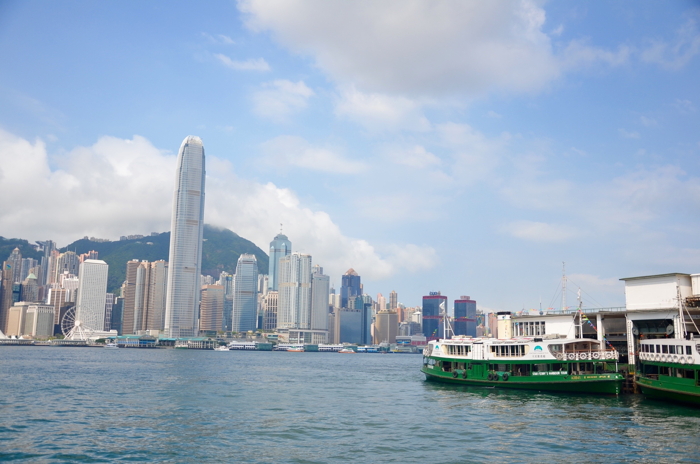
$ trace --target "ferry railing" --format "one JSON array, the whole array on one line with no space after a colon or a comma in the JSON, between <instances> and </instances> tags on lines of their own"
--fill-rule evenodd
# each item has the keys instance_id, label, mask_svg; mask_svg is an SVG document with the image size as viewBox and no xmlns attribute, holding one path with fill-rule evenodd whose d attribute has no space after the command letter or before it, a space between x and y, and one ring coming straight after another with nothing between
<instances>
[{"instance_id":1,"label":"ferry railing","mask_svg":"<svg viewBox=\"0 0 700 464\"><path fill-rule=\"evenodd\" d=\"M556 353L555 356L557 359L562 361L566 360L570 361L577 360L590 360L594 361L612 359L618 360L620 354L615 350L576 350L574 351L569 351Z\"/></svg>"}]
</instances>

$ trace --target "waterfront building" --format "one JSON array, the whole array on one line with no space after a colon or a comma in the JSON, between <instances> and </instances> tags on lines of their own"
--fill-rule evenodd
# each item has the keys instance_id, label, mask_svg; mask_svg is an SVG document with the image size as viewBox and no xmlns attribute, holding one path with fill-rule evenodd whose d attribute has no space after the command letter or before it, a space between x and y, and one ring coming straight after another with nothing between
<instances>
[{"instance_id":1,"label":"waterfront building","mask_svg":"<svg viewBox=\"0 0 700 464\"><path fill-rule=\"evenodd\" d=\"M334 330L333 343L367 344L363 339L363 311L361 310L346 308L339 308L335 310L334 319L335 325Z\"/></svg>"},{"instance_id":2,"label":"waterfront building","mask_svg":"<svg viewBox=\"0 0 700 464\"><path fill-rule=\"evenodd\" d=\"M6 329L4 332L7 336L13 336L18 337L23 335L24 326L27 308L31 304L28 302L18 302L11 306L8 311L8 319Z\"/></svg>"},{"instance_id":3,"label":"waterfront building","mask_svg":"<svg viewBox=\"0 0 700 464\"><path fill-rule=\"evenodd\" d=\"M258 269L256 257L251 254L241 254L239 257L234 278L233 293L233 310L231 330L234 332L244 332L256 330L257 324L257 314L258 300L257 295L258 273Z\"/></svg>"},{"instance_id":4,"label":"waterfront building","mask_svg":"<svg viewBox=\"0 0 700 464\"><path fill-rule=\"evenodd\" d=\"M341 278L341 308L349 308L349 298L360 296L362 292L361 278L354 269L350 268Z\"/></svg>"},{"instance_id":5,"label":"waterfront building","mask_svg":"<svg viewBox=\"0 0 700 464\"><path fill-rule=\"evenodd\" d=\"M90 260L88 259L79 265L79 276L80 285L78 289L76 301L76 319L82 322L84 326L95 331L104 331L105 311L105 307L108 271L108 266L106 262L101 260Z\"/></svg>"},{"instance_id":6,"label":"waterfront building","mask_svg":"<svg viewBox=\"0 0 700 464\"><path fill-rule=\"evenodd\" d=\"M178 154L175 188L173 202L169 256L169 262L164 331L169 338L197 337L197 322L201 287L199 283L201 271L205 194L205 155L201 138L189 135L183 141Z\"/></svg>"},{"instance_id":7,"label":"waterfront building","mask_svg":"<svg viewBox=\"0 0 700 464\"><path fill-rule=\"evenodd\" d=\"M398 334L398 317L397 312L386 309L380 311L376 314L374 344L377 344L386 342L391 344L396 343L396 338Z\"/></svg>"},{"instance_id":8,"label":"waterfront building","mask_svg":"<svg viewBox=\"0 0 700 464\"><path fill-rule=\"evenodd\" d=\"M461 296L460 299L455 300L454 305L454 318L453 329L455 335L464 335L476 337L477 333L476 329L477 325L476 318L476 301L472 300L467 296Z\"/></svg>"},{"instance_id":9,"label":"waterfront building","mask_svg":"<svg viewBox=\"0 0 700 464\"><path fill-rule=\"evenodd\" d=\"M54 320L53 308L52 306L43 304L32 304L27 306L27 307L24 319L23 331L23 335L28 335L37 338L47 338L53 335L54 329L53 318Z\"/></svg>"},{"instance_id":10,"label":"waterfront building","mask_svg":"<svg viewBox=\"0 0 700 464\"><path fill-rule=\"evenodd\" d=\"M312 258L309 254L293 253L280 259L279 282L278 328L285 329L310 329L311 303L312 296L311 285L311 268Z\"/></svg>"},{"instance_id":11,"label":"waterfront building","mask_svg":"<svg viewBox=\"0 0 700 464\"><path fill-rule=\"evenodd\" d=\"M287 236L280 232L270 243L268 278L268 287L274 291L279 291L279 265L280 259L291 254L292 250L292 245Z\"/></svg>"},{"instance_id":12,"label":"waterfront building","mask_svg":"<svg viewBox=\"0 0 700 464\"><path fill-rule=\"evenodd\" d=\"M199 328L201 332L206 331L215 333L221 330L224 305L225 288L221 285L204 285L201 292L200 319Z\"/></svg>"},{"instance_id":13,"label":"waterfront building","mask_svg":"<svg viewBox=\"0 0 700 464\"><path fill-rule=\"evenodd\" d=\"M429 296L424 296L422 300L422 321L423 335L429 340L433 340L443 336L442 312L446 312L447 304L447 297L440 294L440 292L430 292Z\"/></svg>"},{"instance_id":14,"label":"waterfront building","mask_svg":"<svg viewBox=\"0 0 700 464\"><path fill-rule=\"evenodd\" d=\"M278 291L269 291L262 297L261 305L263 313L263 322L262 329L265 331L274 331L277 327L278 301Z\"/></svg>"},{"instance_id":15,"label":"waterfront building","mask_svg":"<svg viewBox=\"0 0 700 464\"><path fill-rule=\"evenodd\" d=\"M124 298L123 315L123 324L120 334L135 334L134 325L134 317L136 306L137 280L137 272L141 264L140 260L132 259L126 263L126 273L125 280L122 287L122 297Z\"/></svg>"},{"instance_id":16,"label":"waterfront building","mask_svg":"<svg viewBox=\"0 0 700 464\"><path fill-rule=\"evenodd\" d=\"M312 293L311 316L311 329L315 330L328 331L328 304L330 292L330 280L329 276L323 274L323 268L318 265L314 265L312 271ZM326 343L325 339L322 343Z\"/></svg>"}]
</instances>

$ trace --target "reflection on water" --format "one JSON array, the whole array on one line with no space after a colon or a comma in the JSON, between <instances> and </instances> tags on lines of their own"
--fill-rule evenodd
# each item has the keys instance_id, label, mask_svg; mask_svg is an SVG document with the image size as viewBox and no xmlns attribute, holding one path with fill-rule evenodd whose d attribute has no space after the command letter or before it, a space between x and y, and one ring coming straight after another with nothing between
<instances>
[{"instance_id":1,"label":"reflection on water","mask_svg":"<svg viewBox=\"0 0 700 464\"><path fill-rule=\"evenodd\" d=\"M367 354L345 356L334 353L226 352L175 350L109 350L26 347L3 347L0 353L0 373L3 383L0 398L0 458L32 462L110 462L123 460L161 462L403 462L618 462L622 461L669 462L697 459L700 410L648 401L639 396L609 397L557 394L446 385L426 382L420 371L420 356Z\"/></svg>"}]
</instances>

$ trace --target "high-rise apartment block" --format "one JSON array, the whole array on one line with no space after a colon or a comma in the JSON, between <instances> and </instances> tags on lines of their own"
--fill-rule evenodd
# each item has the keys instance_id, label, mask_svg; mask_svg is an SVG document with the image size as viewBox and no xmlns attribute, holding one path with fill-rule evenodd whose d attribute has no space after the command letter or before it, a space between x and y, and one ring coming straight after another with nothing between
<instances>
[{"instance_id":1,"label":"high-rise apartment block","mask_svg":"<svg viewBox=\"0 0 700 464\"><path fill-rule=\"evenodd\" d=\"M165 312L167 280L169 267L167 262L160 260L153 262L132 260L127 263L126 279L121 293L124 298L122 322L122 333L127 334L136 334L143 331L152 330L163 330Z\"/></svg>"},{"instance_id":2,"label":"high-rise apartment block","mask_svg":"<svg viewBox=\"0 0 700 464\"><path fill-rule=\"evenodd\" d=\"M174 338L198 336L198 313L201 287L200 282L204 217L205 193L205 155L201 138L189 135L182 143L178 155L175 187L172 212L165 322L165 334Z\"/></svg>"}]
</instances>

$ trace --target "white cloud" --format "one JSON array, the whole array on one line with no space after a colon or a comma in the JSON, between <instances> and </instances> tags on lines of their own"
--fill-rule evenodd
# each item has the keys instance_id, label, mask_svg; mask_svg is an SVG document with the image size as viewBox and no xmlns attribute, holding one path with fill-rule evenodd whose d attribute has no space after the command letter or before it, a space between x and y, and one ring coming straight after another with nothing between
<instances>
[{"instance_id":1,"label":"white cloud","mask_svg":"<svg viewBox=\"0 0 700 464\"><path fill-rule=\"evenodd\" d=\"M423 169L440 165L441 161L439 157L429 152L421 145L416 145L412 147L406 148L392 147L386 150L387 155L394 163L418 169Z\"/></svg>"},{"instance_id":2,"label":"white cloud","mask_svg":"<svg viewBox=\"0 0 700 464\"><path fill-rule=\"evenodd\" d=\"M565 68L573 69L584 66L595 66L603 63L612 66L618 66L628 62L631 54L631 49L627 46L622 45L618 47L617 51L612 51L600 48L589 46L587 40L572 40L563 51L562 58L562 62Z\"/></svg>"},{"instance_id":3,"label":"white cloud","mask_svg":"<svg viewBox=\"0 0 700 464\"><path fill-rule=\"evenodd\" d=\"M640 116L640 122L643 126L647 127L651 127L659 125L655 119L646 117L644 116Z\"/></svg>"},{"instance_id":4,"label":"white cloud","mask_svg":"<svg viewBox=\"0 0 700 464\"><path fill-rule=\"evenodd\" d=\"M581 234L576 228L562 224L554 224L532 221L523 220L512 222L504 227L503 231L514 237L535 242L565 242L577 237Z\"/></svg>"},{"instance_id":5,"label":"white cloud","mask_svg":"<svg viewBox=\"0 0 700 464\"><path fill-rule=\"evenodd\" d=\"M492 110L489 110L487 114L488 117L493 118L499 119L503 116L502 115Z\"/></svg>"},{"instance_id":6,"label":"white cloud","mask_svg":"<svg viewBox=\"0 0 700 464\"><path fill-rule=\"evenodd\" d=\"M213 35L202 31L202 36L210 42L214 44L225 45L231 45L235 44L232 38L223 34L219 34Z\"/></svg>"},{"instance_id":7,"label":"white cloud","mask_svg":"<svg viewBox=\"0 0 700 464\"><path fill-rule=\"evenodd\" d=\"M493 89L517 92L537 90L559 75L559 64L552 54L550 40L542 30L545 20L545 12L537 3L525 0L509 2L473 2L457 1L427 2L420 0L407 0L399 3L374 1L330 2L323 0L240 0L238 6L246 17L246 25L255 32L270 31L280 43L298 53L313 56L316 64L342 85L355 84L362 91L420 96L440 96L463 92L470 94L482 94Z\"/></svg>"},{"instance_id":8,"label":"white cloud","mask_svg":"<svg viewBox=\"0 0 700 464\"><path fill-rule=\"evenodd\" d=\"M270 71L270 66L263 58L251 59L244 61L236 61L225 55L221 54L213 54L222 64L231 69L245 71L258 71L263 72Z\"/></svg>"},{"instance_id":9,"label":"white cloud","mask_svg":"<svg viewBox=\"0 0 700 464\"><path fill-rule=\"evenodd\" d=\"M175 174L176 157L159 150L143 137L135 136L130 140L102 136L92 147L78 147L55 159L56 169L51 170L44 142L38 141L32 143L0 129L0 219L0 228L4 235L32 240L52 239L63 245L85 235L115 239L121 235L169 230ZM395 244L377 247L364 240L345 236L327 213L306 208L292 191L270 184L260 184L236 177L229 162L207 156L207 191L205 213L206 222L227 227L265 249L281 222L295 249L307 252L332 275L339 275L352 266L367 279L382 279L401 272L424 269L435 264L435 252L432 248L408 244Z\"/></svg>"},{"instance_id":10,"label":"white cloud","mask_svg":"<svg viewBox=\"0 0 700 464\"><path fill-rule=\"evenodd\" d=\"M620 135L624 138L634 139L638 139L640 138L640 134L638 132L634 131L628 131L622 128L619 128L618 131Z\"/></svg>"},{"instance_id":11,"label":"white cloud","mask_svg":"<svg viewBox=\"0 0 700 464\"><path fill-rule=\"evenodd\" d=\"M260 116L279 122L287 121L291 115L306 108L308 99L315 94L302 80L296 83L286 80L275 80L275 81L263 84L261 89L255 92L252 97L254 106L254 112Z\"/></svg>"},{"instance_id":12,"label":"white cloud","mask_svg":"<svg viewBox=\"0 0 700 464\"><path fill-rule=\"evenodd\" d=\"M674 106L682 113L688 114L689 113L693 113L697 110L696 109L694 105L690 100L684 99L676 99L674 103Z\"/></svg>"},{"instance_id":13,"label":"white cloud","mask_svg":"<svg viewBox=\"0 0 700 464\"><path fill-rule=\"evenodd\" d=\"M482 181L488 179L488 175L496 169L502 161L506 146L510 138L510 134L504 134L496 138L489 138L469 125L449 122L437 125L436 129L440 144L451 151L453 163L452 167L455 177L459 177L462 182L466 184L472 181Z\"/></svg>"},{"instance_id":14,"label":"white cloud","mask_svg":"<svg viewBox=\"0 0 700 464\"><path fill-rule=\"evenodd\" d=\"M700 31L698 31L698 24L697 17L690 17L683 26L676 31L676 36L674 42L670 42L660 39L652 40L648 46L641 53L641 58L644 62L656 64L670 70L679 70L688 64L694 57L700 53Z\"/></svg>"},{"instance_id":15,"label":"white cloud","mask_svg":"<svg viewBox=\"0 0 700 464\"><path fill-rule=\"evenodd\" d=\"M372 132L406 130L427 131L431 129L430 123L422 113L420 105L413 100L403 97L395 97L378 93L363 93L351 86L342 92L336 104L335 111L337 116L344 117L362 126L367 130Z\"/></svg>"},{"instance_id":16,"label":"white cloud","mask_svg":"<svg viewBox=\"0 0 700 464\"><path fill-rule=\"evenodd\" d=\"M323 172L347 174L356 174L364 171L367 167L363 162L347 159L332 149L313 146L300 136L279 136L262 144L261 149L265 160L269 165L274 167L293 166Z\"/></svg>"}]
</instances>

